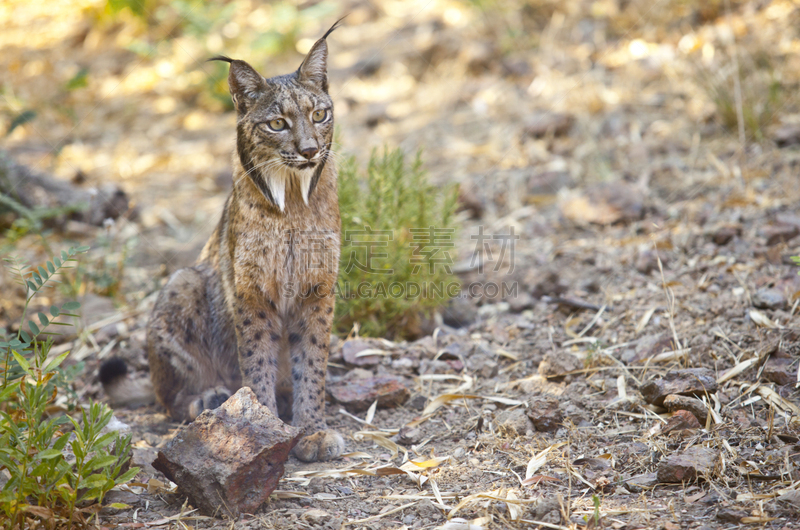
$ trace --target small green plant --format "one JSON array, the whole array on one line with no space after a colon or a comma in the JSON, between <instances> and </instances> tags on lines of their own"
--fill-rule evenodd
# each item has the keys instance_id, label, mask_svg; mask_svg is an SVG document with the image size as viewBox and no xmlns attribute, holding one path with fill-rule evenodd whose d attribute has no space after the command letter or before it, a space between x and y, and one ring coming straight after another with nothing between
<instances>
[{"instance_id":1,"label":"small green plant","mask_svg":"<svg viewBox=\"0 0 800 530\"><path fill-rule=\"evenodd\" d=\"M392 151L385 149L382 154L373 152L365 171L361 171L353 157L345 160L339 172L339 199L342 218L342 250L340 264L336 326L339 332L346 333L357 323L362 333L368 335L402 337L417 334L421 317L442 306L459 291L460 285L452 273L456 227L453 218L456 206L457 191L455 187L438 187L428 183L419 155L409 165L401 149Z\"/></svg>"},{"instance_id":2,"label":"small green plant","mask_svg":"<svg viewBox=\"0 0 800 530\"><path fill-rule=\"evenodd\" d=\"M800 256L791 256L790 260L791 259L793 263L799 266L800 266ZM798 275L800 275L800 269L798 272Z\"/></svg>"},{"instance_id":3,"label":"small green plant","mask_svg":"<svg viewBox=\"0 0 800 530\"><path fill-rule=\"evenodd\" d=\"M66 415L53 415L51 407L59 393L58 377L63 375L60 366L68 356L69 351L49 359L53 332L47 331L51 325L68 325L55 319L78 316L71 312L79 308L79 302L68 302L60 306L52 305L48 314L38 312L35 320L27 320L27 331L21 324L15 336L2 338L0 349L4 354L0 387L0 468L8 479L0 490L0 509L6 529L31 527L37 520L46 522L50 527L65 524L69 527L86 524L107 492L115 486L131 480L139 468L124 469L129 461L130 437L121 437L117 431L103 432L113 414L105 405L95 403L82 410L80 421ZM58 282L57 277L74 262L76 255L87 251L88 247L72 248L35 269L18 258L5 258L26 293L22 321L26 320L31 300L46 287Z\"/></svg>"}]
</instances>

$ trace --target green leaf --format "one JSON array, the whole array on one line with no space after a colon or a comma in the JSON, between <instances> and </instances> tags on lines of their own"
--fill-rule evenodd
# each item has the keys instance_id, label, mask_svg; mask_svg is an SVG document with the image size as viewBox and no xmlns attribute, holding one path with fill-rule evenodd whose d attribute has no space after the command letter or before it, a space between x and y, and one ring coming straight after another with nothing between
<instances>
[{"instance_id":1,"label":"green leaf","mask_svg":"<svg viewBox=\"0 0 800 530\"><path fill-rule=\"evenodd\" d=\"M20 330L20 337L26 342L31 342L32 339L30 335L24 330Z\"/></svg>"},{"instance_id":2,"label":"green leaf","mask_svg":"<svg viewBox=\"0 0 800 530\"><path fill-rule=\"evenodd\" d=\"M31 292L37 292L37 287L32 281L28 280L27 279L26 283Z\"/></svg>"},{"instance_id":3,"label":"green leaf","mask_svg":"<svg viewBox=\"0 0 800 530\"><path fill-rule=\"evenodd\" d=\"M31 320L28 321L28 322L30 330L31 330L35 337L37 335L41 332L40 331L37 325Z\"/></svg>"},{"instance_id":4,"label":"green leaf","mask_svg":"<svg viewBox=\"0 0 800 530\"><path fill-rule=\"evenodd\" d=\"M70 352L68 351L59 355L54 359L44 368L44 372L49 372L55 370L66 358Z\"/></svg>"},{"instance_id":5,"label":"green leaf","mask_svg":"<svg viewBox=\"0 0 800 530\"><path fill-rule=\"evenodd\" d=\"M49 325L49 320L45 314L39 311L38 316L39 320L43 327L45 327Z\"/></svg>"},{"instance_id":6,"label":"green leaf","mask_svg":"<svg viewBox=\"0 0 800 530\"><path fill-rule=\"evenodd\" d=\"M118 509L127 509L131 508L131 506L127 504L123 503L115 502L117 503L112 503L104 506L104 507Z\"/></svg>"},{"instance_id":7,"label":"green leaf","mask_svg":"<svg viewBox=\"0 0 800 530\"><path fill-rule=\"evenodd\" d=\"M9 345L13 348L17 348L21 346L23 344L17 339L13 339L9 341ZM21 331L20 333L21 337L24 332L26 336L28 334L23 331ZM25 340L25 342L29 342L29 340ZM24 336L23 339L24 341Z\"/></svg>"},{"instance_id":8,"label":"green leaf","mask_svg":"<svg viewBox=\"0 0 800 530\"><path fill-rule=\"evenodd\" d=\"M65 310L71 311L80 308L81 304L79 302L75 301L71 301L62 305L62 309L67 309Z\"/></svg>"},{"instance_id":9,"label":"green leaf","mask_svg":"<svg viewBox=\"0 0 800 530\"><path fill-rule=\"evenodd\" d=\"M60 268L62 265L62 263L59 257L54 257L54 259L53 260L56 266L56 267Z\"/></svg>"},{"instance_id":10,"label":"green leaf","mask_svg":"<svg viewBox=\"0 0 800 530\"><path fill-rule=\"evenodd\" d=\"M88 83L87 79L89 70L85 67L79 70L66 84L65 87L67 91L72 91L77 89L86 87Z\"/></svg>"},{"instance_id":11,"label":"green leaf","mask_svg":"<svg viewBox=\"0 0 800 530\"><path fill-rule=\"evenodd\" d=\"M93 471L99 468L106 468L116 463L118 459L115 455L96 455L87 463L85 467L86 471Z\"/></svg>"},{"instance_id":12,"label":"green leaf","mask_svg":"<svg viewBox=\"0 0 800 530\"><path fill-rule=\"evenodd\" d=\"M52 449L47 449L38 453L35 457L36 459L45 460L54 458L62 456L62 452L54 448Z\"/></svg>"},{"instance_id":13,"label":"green leaf","mask_svg":"<svg viewBox=\"0 0 800 530\"><path fill-rule=\"evenodd\" d=\"M49 279L49 275L47 271L41 266L39 266L37 270L39 271L39 275L45 280Z\"/></svg>"},{"instance_id":14,"label":"green leaf","mask_svg":"<svg viewBox=\"0 0 800 530\"><path fill-rule=\"evenodd\" d=\"M37 272L32 272L31 274L34 280L39 287L43 284L43 280L42 279L38 274Z\"/></svg>"},{"instance_id":15,"label":"green leaf","mask_svg":"<svg viewBox=\"0 0 800 530\"><path fill-rule=\"evenodd\" d=\"M36 111L28 109L20 113L13 119L6 132L6 136L10 135L16 128L29 122L33 120L37 115Z\"/></svg>"},{"instance_id":16,"label":"green leaf","mask_svg":"<svg viewBox=\"0 0 800 530\"><path fill-rule=\"evenodd\" d=\"M129 482L129 481L133 480L140 470L140 467L130 467L129 470L115 479L115 482L117 485Z\"/></svg>"},{"instance_id":17,"label":"green leaf","mask_svg":"<svg viewBox=\"0 0 800 530\"><path fill-rule=\"evenodd\" d=\"M61 252L61 259L65 261L69 259L69 255L63 250Z\"/></svg>"},{"instance_id":18,"label":"green leaf","mask_svg":"<svg viewBox=\"0 0 800 530\"><path fill-rule=\"evenodd\" d=\"M50 307L50 312L53 318L59 316L60 312L59 308L56 306L54 305Z\"/></svg>"},{"instance_id":19,"label":"green leaf","mask_svg":"<svg viewBox=\"0 0 800 530\"><path fill-rule=\"evenodd\" d=\"M106 447L112 442L117 434L117 432L113 431L108 433L107 433L97 439L93 445L97 449Z\"/></svg>"},{"instance_id":20,"label":"green leaf","mask_svg":"<svg viewBox=\"0 0 800 530\"><path fill-rule=\"evenodd\" d=\"M107 479L104 475L100 474L93 474L88 477L83 479L79 481L78 486L79 489L88 488L86 489L99 488L105 485Z\"/></svg>"},{"instance_id":21,"label":"green leaf","mask_svg":"<svg viewBox=\"0 0 800 530\"><path fill-rule=\"evenodd\" d=\"M47 268L50 273L50 274L54 274L56 269L51 261L47 261L46 264Z\"/></svg>"},{"instance_id":22,"label":"green leaf","mask_svg":"<svg viewBox=\"0 0 800 530\"><path fill-rule=\"evenodd\" d=\"M30 374L30 364L25 358L15 351L12 350L12 353L15 359L20 366L26 373Z\"/></svg>"},{"instance_id":23,"label":"green leaf","mask_svg":"<svg viewBox=\"0 0 800 530\"><path fill-rule=\"evenodd\" d=\"M55 443L53 445L53 449L61 451L65 448L70 436L69 433L65 433L57 439Z\"/></svg>"},{"instance_id":24,"label":"green leaf","mask_svg":"<svg viewBox=\"0 0 800 530\"><path fill-rule=\"evenodd\" d=\"M75 253L83 253L87 252L92 248L89 246L80 246L75 249Z\"/></svg>"}]
</instances>

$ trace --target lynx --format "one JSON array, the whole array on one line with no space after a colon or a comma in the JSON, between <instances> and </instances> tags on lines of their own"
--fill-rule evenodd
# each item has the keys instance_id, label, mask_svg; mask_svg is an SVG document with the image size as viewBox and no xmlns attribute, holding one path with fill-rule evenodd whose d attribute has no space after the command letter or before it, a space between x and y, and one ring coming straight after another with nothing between
<instances>
[{"instance_id":1,"label":"lynx","mask_svg":"<svg viewBox=\"0 0 800 530\"><path fill-rule=\"evenodd\" d=\"M194 420L203 410L216 408L243 385L251 388L261 403L305 432L293 453L302 461L321 461L339 457L345 447L342 436L328 428L324 418L324 389L340 249L340 221L337 192L337 173L332 161L333 103L328 91L326 38L337 27L338 21L311 49L296 72L266 79L246 62L221 56L210 59L229 62L229 87L237 114L237 141L233 161L234 184L218 225L194 266L174 272L159 295L147 328L147 348L153 392L175 420ZM104 365L100 378L113 401L125 401L125 366Z\"/></svg>"}]
</instances>

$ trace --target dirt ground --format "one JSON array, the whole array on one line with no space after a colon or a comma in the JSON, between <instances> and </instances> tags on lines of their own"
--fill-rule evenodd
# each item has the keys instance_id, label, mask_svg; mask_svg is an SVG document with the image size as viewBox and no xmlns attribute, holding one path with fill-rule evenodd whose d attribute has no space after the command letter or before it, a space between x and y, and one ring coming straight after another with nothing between
<instances>
[{"instance_id":1,"label":"dirt ground","mask_svg":"<svg viewBox=\"0 0 800 530\"><path fill-rule=\"evenodd\" d=\"M235 521L201 517L150 463L179 427L155 407L115 411L133 434L139 485L111 493L109 501L130 504L129 510L102 509L101 526L136 528L502 529L507 528L796 528L800 519L800 412L798 322L800 229L800 3L787 1L722 2L381 0L292 4L237 1L221 12L189 3L152 2L149 24L125 11L111 17L100 0L73 0L51 3L10 0L0 5L0 64L5 149L20 162L86 186L115 182L131 196L136 214L99 228L72 222L47 235L54 249L75 242L93 246L81 270L84 319L79 334L56 346L86 366L75 387L81 399L104 397L95 373L102 359L118 354L145 374L144 326L158 290L170 272L192 263L215 224L229 188L235 117L209 80L219 72L202 60L217 52L249 60L268 76L296 69L306 45L342 14L350 15L330 38L330 80L342 152L366 160L371 149L388 145L422 153L431 181L460 184L462 211L453 267L463 283L507 285L511 293L460 297L443 310L433 332L414 341L373 343L385 353L355 368L342 357L343 336L332 347L328 383L379 375L400 376L412 395L398 408L345 413L341 404L328 403L327 422L346 436L349 456L333 463L303 464L291 457L275 497L258 512ZM707 368L719 387L700 395L702 424L649 402L639 389L685 368ZM702 447L711 464L681 481L663 480L677 457L691 458ZM0 318L7 327L20 316L20 295L3 272ZM482 271L475 265L481 233L519 236L504 254L496 242ZM256 45L275 28L296 28L291 47L265 56ZM13 251L39 261L47 255L39 237L29 233L13 240ZM31 108L36 118L12 128L13 119ZM382 475L373 470L389 466L409 471Z\"/></svg>"}]
</instances>

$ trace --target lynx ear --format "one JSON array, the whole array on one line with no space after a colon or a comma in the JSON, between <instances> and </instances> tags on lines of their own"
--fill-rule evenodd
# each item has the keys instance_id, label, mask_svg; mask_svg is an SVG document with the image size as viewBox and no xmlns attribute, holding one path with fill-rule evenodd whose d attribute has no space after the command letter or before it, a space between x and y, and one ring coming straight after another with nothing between
<instances>
[{"instance_id":1,"label":"lynx ear","mask_svg":"<svg viewBox=\"0 0 800 530\"><path fill-rule=\"evenodd\" d=\"M328 89L327 70L327 63L328 49L326 39L330 33L338 27L342 19L339 19L312 47L297 72L299 81L304 84L310 85L318 88L327 93Z\"/></svg>"},{"instance_id":2,"label":"lynx ear","mask_svg":"<svg viewBox=\"0 0 800 530\"><path fill-rule=\"evenodd\" d=\"M212 61L218 60L230 63L230 70L228 79L232 98L237 111L241 114L245 113L250 102L260 96L266 88L266 81L258 72L245 61L238 60L234 60L224 56L218 56L208 60Z\"/></svg>"}]
</instances>

